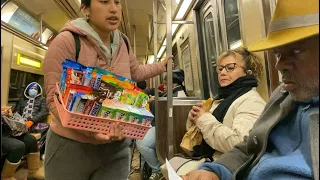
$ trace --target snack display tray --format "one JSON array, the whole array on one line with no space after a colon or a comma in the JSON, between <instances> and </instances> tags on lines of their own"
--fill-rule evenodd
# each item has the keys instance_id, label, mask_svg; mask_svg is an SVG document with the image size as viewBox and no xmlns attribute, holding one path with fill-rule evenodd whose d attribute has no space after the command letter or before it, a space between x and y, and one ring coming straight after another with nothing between
<instances>
[{"instance_id":1,"label":"snack display tray","mask_svg":"<svg viewBox=\"0 0 320 180\"><path fill-rule=\"evenodd\" d=\"M62 124L64 127L81 130L101 133L108 134L110 130L110 126L111 124L119 122L124 136L130 138L139 139L143 139L148 130L152 127L150 126L140 125L127 122L110 119L99 117L92 116L78 113L74 113L67 110L63 101L58 82L56 85L56 92L54 97L54 101Z\"/></svg>"}]
</instances>

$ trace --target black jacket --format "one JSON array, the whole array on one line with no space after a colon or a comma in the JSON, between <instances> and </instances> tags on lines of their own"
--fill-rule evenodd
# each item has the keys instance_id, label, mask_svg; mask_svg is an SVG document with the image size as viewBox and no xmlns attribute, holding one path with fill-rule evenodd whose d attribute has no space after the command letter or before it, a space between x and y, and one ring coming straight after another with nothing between
<instances>
[{"instance_id":1,"label":"black jacket","mask_svg":"<svg viewBox=\"0 0 320 180\"><path fill-rule=\"evenodd\" d=\"M34 123L35 124L45 121L47 117L49 112L47 107L46 104L46 99L43 97L37 97L35 100L34 106L33 108L33 112L32 114L33 118L31 119ZM27 104L28 100L28 99L25 98L20 100L15 108L14 112L18 112L21 116L23 115L23 111Z\"/></svg>"}]
</instances>

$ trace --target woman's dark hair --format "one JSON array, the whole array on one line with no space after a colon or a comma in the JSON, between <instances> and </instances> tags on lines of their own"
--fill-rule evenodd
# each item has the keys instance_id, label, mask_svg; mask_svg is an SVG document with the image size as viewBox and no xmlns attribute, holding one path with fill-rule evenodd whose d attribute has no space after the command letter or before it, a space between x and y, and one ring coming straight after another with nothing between
<instances>
[{"instance_id":1,"label":"woman's dark hair","mask_svg":"<svg viewBox=\"0 0 320 180\"><path fill-rule=\"evenodd\" d=\"M87 7L90 7L91 1L92 0L81 0L81 6L84 5Z\"/></svg>"}]
</instances>

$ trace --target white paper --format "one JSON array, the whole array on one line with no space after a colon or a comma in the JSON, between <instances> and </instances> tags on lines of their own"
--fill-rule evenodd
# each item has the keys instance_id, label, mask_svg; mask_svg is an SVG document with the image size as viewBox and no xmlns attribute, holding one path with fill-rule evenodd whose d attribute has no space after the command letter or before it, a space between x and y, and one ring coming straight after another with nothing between
<instances>
[{"instance_id":1,"label":"white paper","mask_svg":"<svg viewBox=\"0 0 320 180\"><path fill-rule=\"evenodd\" d=\"M166 158L166 165L168 172L168 176L169 180L182 180L182 178L180 178L172 167L168 160Z\"/></svg>"}]
</instances>

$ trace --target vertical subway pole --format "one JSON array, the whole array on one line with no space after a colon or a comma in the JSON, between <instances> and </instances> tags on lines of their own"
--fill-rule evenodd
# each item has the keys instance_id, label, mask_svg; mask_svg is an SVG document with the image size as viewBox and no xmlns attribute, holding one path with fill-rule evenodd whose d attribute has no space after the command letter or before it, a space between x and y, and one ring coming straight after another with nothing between
<instances>
[{"instance_id":1,"label":"vertical subway pole","mask_svg":"<svg viewBox=\"0 0 320 180\"><path fill-rule=\"evenodd\" d=\"M154 63L157 63L157 50L158 52L157 43L158 43L157 40L157 15L158 11L157 2L159 0L153 0L153 32L154 50ZM157 122L159 118L158 102L159 100L158 87L158 77L154 77L155 85L155 112L154 117L155 115L156 124L160 124Z\"/></svg>"},{"instance_id":2,"label":"vertical subway pole","mask_svg":"<svg viewBox=\"0 0 320 180\"><path fill-rule=\"evenodd\" d=\"M168 135L167 134L168 140L167 138L168 148L168 153L167 158L169 159L173 158L173 130L173 95L172 88L173 90L172 77L172 60L169 60L167 66L167 117L167 125L168 125L167 129ZM167 41L166 54L168 56L172 55L172 5L171 7L172 2L171 0L167 0L166 3L166 23L167 27L166 36Z\"/></svg>"}]
</instances>

